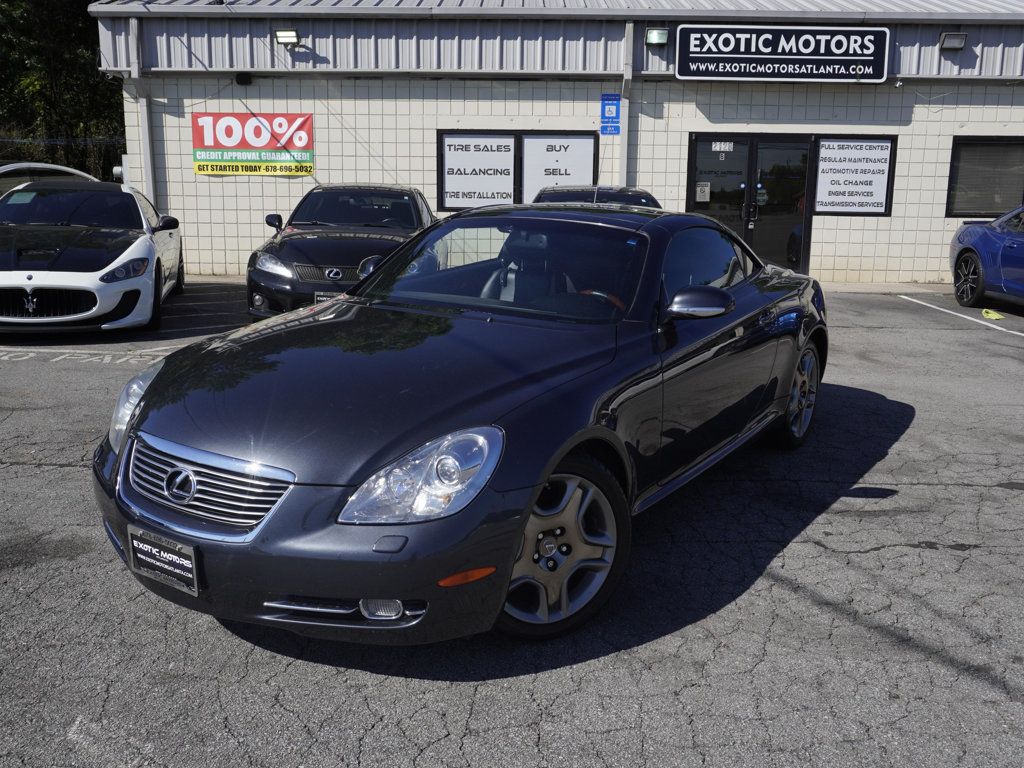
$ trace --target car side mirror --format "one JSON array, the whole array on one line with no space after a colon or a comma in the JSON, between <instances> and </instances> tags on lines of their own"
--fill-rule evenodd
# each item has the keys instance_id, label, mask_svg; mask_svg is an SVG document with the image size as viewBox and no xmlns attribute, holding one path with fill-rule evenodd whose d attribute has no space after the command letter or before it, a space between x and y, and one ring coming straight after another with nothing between
<instances>
[{"instance_id":1,"label":"car side mirror","mask_svg":"<svg viewBox=\"0 0 1024 768\"><path fill-rule=\"evenodd\" d=\"M720 316L731 312L735 306L735 300L728 292L720 288L709 286L693 286L681 290L674 295L667 309L667 313L670 317L685 318L708 318Z\"/></svg>"},{"instance_id":2,"label":"car side mirror","mask_svg":"<svg viewBox=\"0 0 1024 768\"><path fill-rule=\"evenodd\" d=\"M278 233L283 229L283 220L280 214L276 213L266 214L265 222L268 226L273 227Z\"/></svg>"},{"instance_id":3,"label":"car side mirror","mask_svg":"<svg viewBox=\"0 0 1024 768\"><path fill-rule=\"evenodd\" d=\"M357 269L357 273L360 279L363 279L367 277L378 267L385 257L380 255L372 255L362 260Z\"/></svg>"},{"instance_id":4,"label":"car side mirror","mask_svg":"<svg viewBox=\"0 0 1024 768\"><path fill-rule=\"evenodd\" d=\"M153 229L155 232L162 231L174 230L178 229L180 225L178 220L174 217L165 215L160 217L157 227Z\"/></svg>"}]
</instances>

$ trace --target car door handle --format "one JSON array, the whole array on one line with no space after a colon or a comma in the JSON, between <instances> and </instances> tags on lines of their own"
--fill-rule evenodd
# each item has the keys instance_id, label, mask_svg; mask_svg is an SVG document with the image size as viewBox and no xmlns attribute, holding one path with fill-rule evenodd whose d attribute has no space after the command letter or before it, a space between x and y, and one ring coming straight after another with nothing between
<instances>
[{"instance_id":1,"label":"car door handle","mask_svg":"<svg viewBox=\"0 0 1024 768\"><path fill-rule=\"evenodd\" d=\"M1006 243L1006 247L1009 248L1015 248L1017 247L1017 243L1010 241Z\"/></svg>"},{"instance_id":2,"label":"car door handle","mask_svg":"<svg viewBox=\"0 0 1024 768\"><path fill-rule=\"evenodd\" d=\"M778 317L778 313L776 309L772 308L761 313L761 314L758 318L758 325L762 327L770 325L775 322Z\"/></svg>"}]
</instances>

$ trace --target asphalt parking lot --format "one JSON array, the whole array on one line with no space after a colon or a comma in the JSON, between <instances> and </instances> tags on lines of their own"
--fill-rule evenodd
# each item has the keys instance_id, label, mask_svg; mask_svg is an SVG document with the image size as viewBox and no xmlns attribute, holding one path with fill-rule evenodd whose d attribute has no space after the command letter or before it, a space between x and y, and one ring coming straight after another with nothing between
<instances>
[{"instance_id":1,"label":"asphalt parking lot","mask_svg":"<svg viewBox=\"0 0 1024 768\"><path fill-rule=\"evenodd\" d=\"M749 446L635 522L634 559L626 585L598 621L575 635L547 644L522 644L491 635L413 649L368 648L313 641L266 629L231 627L163 602L131 578L105 538L92 497L89 457L106 428L117 391L134 372L189 340L245 323L243 288L238 283L197 282L167 306L164 330L151 335L0 337L0 765L61 766L782 766L1021 766L1024 752L1024 309L995 304L1005 319L978 323L980 311L960 309L943 290L909 296L839 293L830 296L831 351L814 432L796 454Z\"/></svg>"}]
</instances>

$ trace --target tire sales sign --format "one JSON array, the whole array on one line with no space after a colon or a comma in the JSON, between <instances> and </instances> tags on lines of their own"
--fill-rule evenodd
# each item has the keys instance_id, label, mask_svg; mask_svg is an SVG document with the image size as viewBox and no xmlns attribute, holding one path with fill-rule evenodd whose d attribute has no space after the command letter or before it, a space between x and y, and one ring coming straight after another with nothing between
<instances>
[{"instance_id":1,"label":"tire sales sign","mask_svg":"<svg viewBox=\"0 0 1024 768\"><path fill-rule=\"evenodd\" d=\"M515 135L454 133L442 135L443 146L440 183L442 207L446 209L460 209L492 204L513 202L515 191Z\"/></svg>"},{"instance_id":2,"label":"tire sales sign","mask_svg":"<svg viewBox=\"0 0 1024 768\"><path fill-rule=\"evenodd\" d=\"M194 170L197 175L238 175L305 176L314 173L313 114L279 113L244 113L192 113L192 139Z\"/></svg>"},{"instance_id":3,"label":"tire sales sign","mask_svg":"<svg viewBox=\"0 0 1024 768\"><path fill-rule=\"evenodd\" d=\"M675 77L684 80L705 80L881 83L887 79L889 30L885 28L847 27L680 25L677 30Z\"/></svg>"}]
</instances>

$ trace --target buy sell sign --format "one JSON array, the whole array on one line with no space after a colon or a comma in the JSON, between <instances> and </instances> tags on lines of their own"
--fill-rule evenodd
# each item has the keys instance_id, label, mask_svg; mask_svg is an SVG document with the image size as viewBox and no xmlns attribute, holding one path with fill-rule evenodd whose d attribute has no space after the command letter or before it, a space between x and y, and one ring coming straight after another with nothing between
<instances>
[{"instance_id":1,"label":"buy sell sign","mask_svg":"<svg viewBox=\"0 0 1024 768\"><path fill-rule=\"evenodd\" d=\"M194 172L200 175L272 175L299 176L310 175L314 172L313 121L311 114L262 113L192 113L192 137Z\"/></svg>"}]
</instances>

